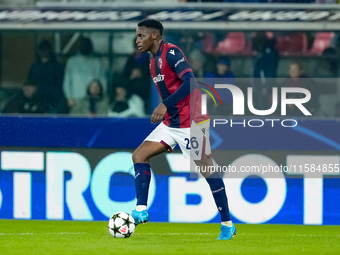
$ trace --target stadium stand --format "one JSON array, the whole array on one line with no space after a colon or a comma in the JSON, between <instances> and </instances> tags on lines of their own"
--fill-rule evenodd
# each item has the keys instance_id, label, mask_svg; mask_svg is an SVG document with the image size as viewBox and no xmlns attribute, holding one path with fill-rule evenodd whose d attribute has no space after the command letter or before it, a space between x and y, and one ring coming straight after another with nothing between
<instances>
[{"instance_id":1,"label":"stadium stand","mask_svg":"<svg viewBox=\"0 0 340 255\"><path fill-rule=\"evenodd\" d=\"M334 36L334 33L332 32L318 32L315 37L313 44L310 51L311 54L317 54L321 55L325 49L329 46L331 41Z\"/></svg>"},{"instance_id":2,"label":"stadium stand","mask_svg":"<svg viewBox=\"0 0 340 255\"><path fill-rule=\"evenodd\" d=\"M205 53L213 53L214 51L214 46L215 42L213 33L211 32L206 32L203 38L203 48Z\"/></svg>"},{"instance_id":3,"label":"stadium stand","mask_svg":"<svg viewBox=\"0 0 340 255\"><path fill-rule=\"evenodd\" d=\"M215 51L217 53L237 54L238 52L239 54L243 53L246 48L246 38L244 33L242 32L229 32L223 41L219 42Z\"/></svg>"},{"instance_id":4,"label":"stadium stand","mask_svg":"<svg viewBox=\"0 0 340 255\"><path fill-rule=\"evenodd\" d=\"M306 33L302 32L293 32L295 33L285 35L281 35L276 37L276 48L279 52L280 54L287 55L291 55L304 54L307 52L308 48L307 37Z\"/></svg>"},{"instance_id":5,"label":"stadium stand","mask_svg":"<svg viewBox=\"0 0 340 255\"><path fill-rule=\"evenodd\" d=\"M47 39L54 45L58 60L64 65L69 57L75 53L77 35L89 36L93 40L96 56L102 58L107 68L107 76L110 92L114 91L111 85L122 72L129 56L134 52L131 43L134 36L133 30L137 21L150 16L164 21L164 25L167 29L166 40L180 46L188 57L193 55L193 51L198 49L202 54L205 60L203 70L196 70L202 78L216 64L212 61L222 55L228 56L233 65L232 70L237 78L251 78L254 59L258 52L254 47L252 40L252 34L261 31L266 32L267 37L276 41L275 48L279 51L278 77L284 77L289 64L293 60L299 60L304 63L308 76L327 77L337 77L338 69L337 59L339 48L334 42L338 31L336 20L328 22L329 18L337 15L338 5L331 8L324 5L298 5L297 9L292 5L281 3L247 5L236 3L199 3L182 3L170 4L175 0L163 0L159 6L155 6L155 1L135 1L135 6L131 7L131 1L107 0L41 0L37 1L29 0L0 0L2 11L0 30L2 34L1 49L1 61L5 64L0 71L2 88L10 90L16 90L20 88L27 75L27 68L34 61L35 47L42 39ZM14 11L14 5L27 5L28 10L34 10L29 16L24 10ZM335 102L326 98L332 95L327 91L325 102L331 102L326 109L333 113ZM28 46L24 49L20 47L18 38ZM152 97L153 107L159 98ZM335 88L331 90L337 96L339 91ZM47 8L49 12L35 12ZM321 54L329 45L327 54ZM328 66L322 64L322 60L327 60ZM325 25L330 26L327 31L323 31ZM321 72L321 66L326 68L327 70ZM329 17L324 17L325 13L326 9ZM315 17L319 17L320 21L315 21ZM92 13L91 8L97 10ZM11 33L15 29L18 33ZM134 9L132 13L128 8Z\"/></svg>"}]
</instances>

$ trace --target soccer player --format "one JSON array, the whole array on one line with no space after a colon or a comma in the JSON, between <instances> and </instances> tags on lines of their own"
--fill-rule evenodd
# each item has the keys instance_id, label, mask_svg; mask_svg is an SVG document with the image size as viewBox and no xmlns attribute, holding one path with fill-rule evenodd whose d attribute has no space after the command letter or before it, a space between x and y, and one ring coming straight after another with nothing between
<instances>
[{"instance_id":1,"label":"soccer player","mask_svg":"<svg viewBox=\"0 0 340 255\"><path fill-rule=\"evenodd\" d=\"M186 58L180 48L172 44L166 42L162 40L163 26L159 21L152 19L146 19L138 23L136 34L136 42L138 49L142 52L151 52L153 55L150 62L150 67L151 75L163 101L155 108L151 117L151 122L155 124L160 123L134 152L132 156L135 172L135 185L137 201L136 209L132 211L132 216L135 220L136 224L148 222L149 218L147 207L148 190L151 177L149 160L154 156L167 151L172 151L176 144L179 145L185 157L194 160L195 164L200 167L209 166L213 166L209 137L209 122L210 120L208 115L201 115L200 101L201 97L198 86L191 90L190 80L195 78ZM206 179L210 187L212 194L221 217L221 232L218 239L225 240L231 239L236 233L236 229L230 218L227 198L224 183L218 172L212 171L208 173L200 172ZM195 133L195 141L191 140L190 131ZM190 97L193 103L190 110ZM198 111L193 109L193 105L197 106ZM191 145L194 150L190 150ZM187 142L192 141L190 145Z\"/></svg>"}]
</instances>

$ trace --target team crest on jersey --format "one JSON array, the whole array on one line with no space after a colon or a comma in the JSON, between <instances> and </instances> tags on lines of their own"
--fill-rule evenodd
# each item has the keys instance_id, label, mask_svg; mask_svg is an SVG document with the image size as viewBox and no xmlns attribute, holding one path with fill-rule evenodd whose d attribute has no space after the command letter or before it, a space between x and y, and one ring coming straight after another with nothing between
<instances>
[{"instance_id":1,"label":"team crest on jersey","mask_svg":"<svg viewBox=\"0 0 340 255\"><path fill-rule=\"evenodd\" d=\"M158 60L158 66L160 70L162 67L162 59L160 57Z\"/></svg>"},{"instance_id":2,"label":"team crest on jersey","mask_svg":"<svg viewBox=\"0 0 340 255\"><path fill-rule=\"evenodd\" d=\"M158 74L155 78L154 76L153 79L154 83L158 83L159 82L164 81L164 77L165 75Z\"/></svg>"}]
</instances>

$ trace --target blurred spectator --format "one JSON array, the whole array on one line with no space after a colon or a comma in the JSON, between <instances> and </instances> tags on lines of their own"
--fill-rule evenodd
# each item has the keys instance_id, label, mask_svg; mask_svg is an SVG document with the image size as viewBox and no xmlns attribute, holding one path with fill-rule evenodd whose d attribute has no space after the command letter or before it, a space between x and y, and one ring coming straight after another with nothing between
<instances>
[{"instance_id":1,"label":"blurred spectator","mask_svg":"<svg viewBox=\"0 0 340 255\"><path fill-rule=\"evenodd\" d=\"M172 31L168 31L166 34L166 40L172 43L181 48L183 52L187 55L189 55L189 51L190 52L196 49L197 50L203 50L203 44L204 44L203 40L204 35L205 34L200 31L194 30L185 30L181 31L176 30Z\"/></svg>"},{"instance_id":2,"label":"blurred spectator","mask_svg":"<svg viewBox=\"0 0 340 255\"><path fill-rule=\"evenodd\" d=\"M314 116L325 116L325 114L321 112L319 102L319 93L317 85L311 78L307 78L305 74L303 66L300 62L295 61L290 63L289 67L288 76L284 85L286 87L299 87L304 88L309 90L311 94L311 99L306 103L304 105L307 109ZM294 104L287 104L287 116L305 116ZM288 93L286 98L300 98L305 96L300 93Z\"/></svg>"},{"instance_id":3,"label":"blurred spectator","mask_svg":"<svg viewBox=\"0 0 340 255\"><path fill-rule=\"evenodd\" d=\"M315 73L317 77L334 78L338 77L339 59L338 61L339 45L338 35L335 35L332 40L329 46L323 50L322 54L322 58L320 60L321 62L316 69L314 73Z\"/></svg>"},{"instance_id":4,"label":"blurred spectator","mask_svg":"<svg viewBox=\"0 0 340 255\"><path fill-rule=\"evenodd\" d=\"M188 58L192 69L194 74L196 78L200 78L204 77L205 72L204 69L206 59L205 57L200 50L195 49L190 53Z\"/></svg>"},{"instance_id":5,"label":"blurred spectator","mask_svg":"<svg viewBox=\"0 0 340 255\"><path fill-rule=\"evenodd\" d=\"M254 107L259 110L265 110L271 108L272 88L275 84L275 79L277 75L277 69L279 61L279 56L278 52L274 49L275 41L276 40L268 38L265 32L257 32L256 36L252 40L253 49L257 52L254 62L253 75L253 86L254 92L253 96L254 100Z\"/></svg>"},{"instance_id":6,"label":"blurred spectator","mask_svg":"<svg viewBox=\"0 0 340 255\"><path fill-rule=\"evenodd\" d=\"M57 60L53 52L52 47L49 41L44 40L40 42L38 48L38 53L35 62L31 65L28 76L27 80L35 82L38 87L37 95L41 98L47 103L49 108L48 112L57 113L57 106L63 95L62 86L64 72L63 67Z\"/></svg>"},{"instance_id":7,"label":"blurred spectator","mask_svg":"<svg viewBox=\"0 0 340 255\"><path fill-rule=\"evenodd\" d=\"M303 79L306 78L303 67L301 63L296 61L290 63L288 72L288 76L285 82L284 87L304 87L303 83L307 81ZM291 104L287 104L286 112L287 116L303 116L303 114L295 105ZM286 98L298 98L302 96L300 93L288 93Z\"/></svg>"},{"instance_id":8,"label":"blurred spectator","mask_svg":"<svg viewBox=\"0 0 340 255\"><path fill-rule=\"evenodd\" d=\"M74 106L71 110L70 114L75 115L100 116L98 115L102 115L101 116L107 115L109 103L108 98L105 96L101 82L98 80L92 80L87 89L87 95Z\"/></svg>"},{"instance_id":9,"label":"blurred spectator","mask_svg":"<svg viewBox=\"0 0 340 255\"><path fill-rule=\"evenodd\" d=\"M16 95L10 100L8 102L2 111L2 113L12 113L33 114L47 113L49 109L49 105L38 95L38 87L36 83L28 81L24 84L20 93Z\"/></svg>"},{"instance_id":10,"label":"blurred spectator","mask_svg":"<svg viewBox=\"0 0 340 255\"><path fill-rule=\"evenodd\" d=\"M79 53L69 58L66 65L63 87L64 92L67 99L67 103L68 107L72 108L77 104L86 96L88 84L94 79L99 79L103 87L104 94L106 94L106 81L105 70L103 62L98 58L93 55L93 46L91 41L89 38L83 37L80 41L79 49Z\"/></svg>"},{"instance_id":11,"label":"blurred spectator","mask_svg":"<svg viewBox=\"0 0 340 255\"><path fill-rule=\"evenodd\" d=\"M128 87L124 86L126 85L121 84L117 86L116 86L112 103L110 105L108 113L108 116L115 117L141 117L145 116L144 106L144 102L142 98L136 94L132 94Z\"/></svg>"},{"instance_id":12,"label":"blurred spectator","mask_svg":"<svg viewBox=\"0 0 340 255\"><path fill-rule=\"evenodd\" d=\"M149 61L150 57L148 53L143 53L138 50L134 39L133 45L134 43L134 50L133 54L129 57L122 74L124 81L124 83L128 85L133 93L139 96L144 100L145 104L145 110L147 113L151 113L151 85L152 87L149 65Z\"/></svg>"},{"instance_id":13,"label":"blurred spectator","mask_svg":"<svg viewBox=\"0 0 340 255\"><path fill-rule=\"evenodd\" d=\"M216 84L228 84L235 85L235 77L233 73L230 68L230 60L225 57L220 57L216 64L215 71L207 73L204 80L208 85L213 86ZM209 113L221 115L219 114L227 115L231 114L232 110L231 104L233 100L232 95L230 91L226 89L221 89L215 88L222 101L222 106L216 107L213 106L214 102L208 99L208 103Z\"/></svg>"},{"instance_id":14,"label":"blurred spectator","mask_svg":"<svg viewBox=\"0 0 340 255\"><path fill-rule=\"evenodd\" d=\"M217 62L216 65L215 71L214 72L210 72L205 75L205 78L226 78L230 79L228 81L232 83L230 84L234 84L235 83L234 79L235 77L233 73L230 68L230 60L226 57L220 57Z\"/></svg>"},{"instance_id":15,"label":"blurred spectator","mask_svg":"<svg viewBox=\"0 0 340 255\"><path fill-rule=\"evenodd\" d=\"M301 78L306 78L306 77L302 63L295 61L293 62L291 62L289 66L287 84L285 84L289 87L301 87L301 82L302 82Z\"/></svg>"}]
</instances>

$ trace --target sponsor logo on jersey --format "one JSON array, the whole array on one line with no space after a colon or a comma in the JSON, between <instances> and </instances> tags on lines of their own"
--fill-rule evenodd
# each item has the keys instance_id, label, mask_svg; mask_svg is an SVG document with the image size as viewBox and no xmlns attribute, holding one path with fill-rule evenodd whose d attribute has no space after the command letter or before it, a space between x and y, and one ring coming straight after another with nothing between
<instances>
[{"instance_id":1,"label":"sponsor logo on jersey","mask_svg":"<svg viewBox=\"0 0 340 255\"><path fill-rule=\"evenodd\" d=\"M160 82L164 80L164 77L165 75L158 74L156 77L153 77L153 82L155 83Z\"/></svg>"},{"instance_id":2,"label":"sponsor logo on jersey","mask_svg":"<svg viewBox=\"0 0 340 255\"><path fill-rule=\"evenodd\" d=\"M175 67L179 66L178 65L179 63L180 65L180 63L185 61L184 57L183 57L175 63Z\"/></svg>"},{"instance_id":3,"label":"sponsor logo on jersey","mask_svg":"<svg viewBox=\"0 0 340 255\"><path fill-rule=\"evenodd\" d=\"M216 193L221 191L225 189L222 187L216 190L212 191L212 193Z\"/></svg>"},{"instance_id":4,"label":"sponsor logo on jersey","mask_svg":"<svg viewBox=\"0 0 340 255\"><path fill-rule=\"evenodd\" d=\"M171 49L169 52L170 54L175 55L175 53L174 49Z\"/></svg>"},{"instance_id":5,"label":"sponsor logo on jersey","mask_svg":"<svg viewBox=\"0 0 340 255\"><path fill-rule=\"evenodd\" d=\"M158 60L158 66L160 70L162 67L162 59L160 57Z\"/></svg>"}]
</instances>

